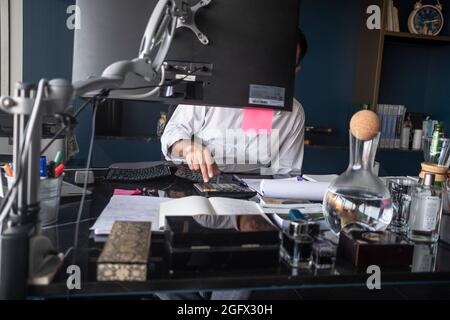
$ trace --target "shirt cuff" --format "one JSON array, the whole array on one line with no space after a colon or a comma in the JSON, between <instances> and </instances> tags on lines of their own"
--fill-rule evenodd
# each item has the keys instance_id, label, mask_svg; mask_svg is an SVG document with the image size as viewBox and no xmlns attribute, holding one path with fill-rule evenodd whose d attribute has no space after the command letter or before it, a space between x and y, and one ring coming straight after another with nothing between
<instances>
[{"instance_id":1,"label":"shirt cuff","mask_svg":"<svg viewBox=\"0 0 450 320\"><path fill-rule=\"evenodd\" d=\"M177 142L181 140L189 140L192 138L191 137L184 135L179 134L170 137L162 138L161 143L162 148L162 152L167 161L180 162L185 162L185 159L178 157L173 156L169 151L172 146Z\"/></svg>"}]
</instances>

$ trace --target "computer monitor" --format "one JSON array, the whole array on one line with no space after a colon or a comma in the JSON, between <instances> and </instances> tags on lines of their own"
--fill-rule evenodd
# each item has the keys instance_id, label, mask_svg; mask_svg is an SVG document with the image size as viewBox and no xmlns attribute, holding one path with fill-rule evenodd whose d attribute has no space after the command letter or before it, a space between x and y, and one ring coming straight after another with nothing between
<instances>
[{"instance_id":1,"label":"computer monitor","mask_svg":"<svg viewBox=\"0 0 450 320\"><path fill-rule=\"evenodd\" d=\"M169 83L178 78L185 79L174 86L163 88L158 95L148 99L173 104L188 104L233 107L259 107L286 110L292 110L294 90L296 55L296 42L299 14L299 0L213 0L209 5L199 10L196 19L196 24L209 40L209 45L202 44L197 36L188 28L178 28L166 60L169 66L167 77ZM158 0L78 0L77 4L81 11L81 29L75 31L73 74L73 81L85 80L90 77L100 76L106 67L115 62L122 60L129 60L137 57L147 23ZM130 75L122 87L129 88L147 86L150 84L136 75ZM121 98L131 92L111 92L111 98ZM185 67L196 71L192 77L186 78ZM193 6L199 0L189 0Z\"/></svg>"}]
</instances>

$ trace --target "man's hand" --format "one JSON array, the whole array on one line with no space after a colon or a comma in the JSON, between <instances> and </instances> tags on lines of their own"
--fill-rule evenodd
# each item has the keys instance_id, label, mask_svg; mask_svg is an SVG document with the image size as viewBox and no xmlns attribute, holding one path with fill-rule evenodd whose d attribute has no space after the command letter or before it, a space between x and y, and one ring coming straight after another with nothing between
<instances>
[{"instance_id":1,"label":"man's hand","mask_svg":"<svg viewBox=\"0 0 450 320\"><path fill-rule=\"evenodd\" d=\"M214 177L220 175L220 171L209 149L203 145L197 142L190 140L180 140L173 145L171 149L172 154L180 157L185 159L191 171L201 171L204 181L207 182Z\"/></svg>"}]
</instances>

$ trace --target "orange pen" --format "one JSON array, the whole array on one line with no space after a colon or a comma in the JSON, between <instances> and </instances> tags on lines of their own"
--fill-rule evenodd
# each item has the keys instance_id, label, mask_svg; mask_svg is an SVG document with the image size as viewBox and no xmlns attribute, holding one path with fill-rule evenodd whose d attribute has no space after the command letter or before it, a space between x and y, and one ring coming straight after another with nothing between
<instances>
[{"instance_id":1,"label":"orange pen","mask_svg":"<svg viewBox=\"0 0 450 320\"><path fill-rule=\"evenodd\" d=\"M5 164L4 170L5 168L6 173L9 177L13 177L13 173L11 168L9 164Z\"/></svg>"}]
</instances>

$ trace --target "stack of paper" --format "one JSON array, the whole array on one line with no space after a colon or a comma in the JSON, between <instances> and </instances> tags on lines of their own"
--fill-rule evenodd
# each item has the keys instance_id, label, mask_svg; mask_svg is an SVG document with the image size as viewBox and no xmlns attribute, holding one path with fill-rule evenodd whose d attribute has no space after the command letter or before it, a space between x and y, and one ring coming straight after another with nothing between
<instances>
[{"instance_id":1,"label":"stack of paper","mask_svg":"<svg viewBox=\"0 0 450 320\"><path fill-rule=\"evenodd\" d=\"M113 196L110 201L110 202L104 210L91 229L94 231L95 235L109 235L115 222L118 221L129 221L152 222L152 230L157 231L159 223L159 214L160 204L172 200L168 198L146 197L136 196L132 197L128 196Z\"/></svg>"},{"instance_id":2,"label":"stack of paper","mask_svg":"<svg viewBox=\"0 0 450 320\"><path fill-rule=\"evenodd\" d=\"M287 199L318 201L322 202L330 183L326 182L325 183L301 181L269 180L264 180L261 184L261 193L266 197L274 198Z\"/></svg>"},{"instance_id":3,"label":"stack of paper","mask_svg":"<svg viewBox=\"0 0 450 320\"><path fill-rule=\"evenodd\" d=\"M247 185L256 190L266 198L269 198L286 200L286 199L305 202L307 201L322 202L325 194L331 182L339 176L335 175L304 175L303 180L298 178L280 179L272 179L274 180L266 179L262 180L256 179L245 179L244 181Z\"/></svg>"}]
</instances>

